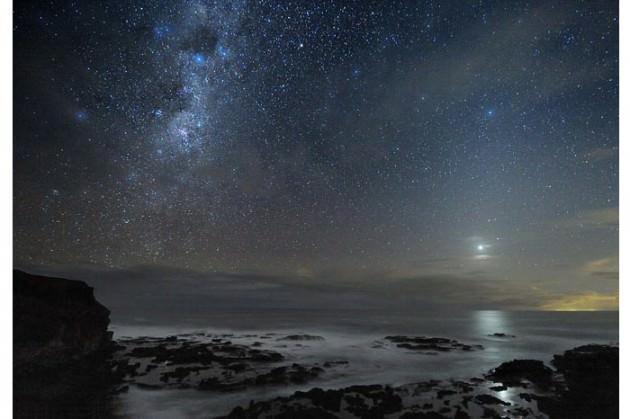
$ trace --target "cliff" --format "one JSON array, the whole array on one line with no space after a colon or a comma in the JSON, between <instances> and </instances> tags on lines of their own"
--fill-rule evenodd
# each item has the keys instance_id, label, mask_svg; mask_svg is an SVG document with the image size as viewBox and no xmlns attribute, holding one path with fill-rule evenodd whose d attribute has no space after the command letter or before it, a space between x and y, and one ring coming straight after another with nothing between
<instances>
[{"instance_id":1,"label":"cliff","mask_svg":"<svg viewBox=\"0 0 630 419\"><path fill-rule=\"evenodd\" d=\"M33 275L15 270L13 282L13 329L14 411L16 417L43 417L47 416L80 417L88 414L94 416L95 412L102 409L111 374L107 359L111 345L111 333L107 329L109 322L109 311L95 299L92 288L83 282L79 281Z\"/></svg>"}]
</instances>

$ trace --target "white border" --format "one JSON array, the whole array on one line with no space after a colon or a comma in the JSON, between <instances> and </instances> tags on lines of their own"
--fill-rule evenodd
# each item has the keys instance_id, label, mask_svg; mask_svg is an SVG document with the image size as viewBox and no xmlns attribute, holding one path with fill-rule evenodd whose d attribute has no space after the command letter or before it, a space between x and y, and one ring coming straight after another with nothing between
<instances>
[{"instance_id":1,"label":"white border","mask_svg":"<svg viewBox=\"0 0 630 419\"><path fill-rule=\"evenodd\" d=\"M619 26L619 34L620 46L619 50L620 60L619 72L620 78L619 83L620 105L619 124L620 128L619 137L619 156L620 160L619 171L619 205L620 223L619 236L620 240L619 247L619 273L619 291L620 295L619 312L620 328L619 333L620 355L620 401L623 400L622 394L626 389L623 384L628 376L629 370L627 359L627 339L629 332L627 311L623 306L623 302L627 300L628 292L622 281L628 265L626 261L630 255L628 243L628 231L624 222L624 215L630 211L630 206L628 202L628 171L624 169L630 160L629 151L622 139L627 138L630 133L630 121L621 115L630 115L630 90L628 82L630 75L630 65L628 59L630 55L630 27L627 22L630 22L630 7L627 1L620 1ZM620 403L620 418L630 418L630 408L627 403Z\"/></svg>"}]
</instances>

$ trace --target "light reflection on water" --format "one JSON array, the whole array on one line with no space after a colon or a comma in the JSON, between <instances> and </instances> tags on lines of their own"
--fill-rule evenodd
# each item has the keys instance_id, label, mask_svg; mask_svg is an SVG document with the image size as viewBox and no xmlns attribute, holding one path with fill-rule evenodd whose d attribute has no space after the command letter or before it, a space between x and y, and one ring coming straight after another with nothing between
<instances>
[{"instance_id":1,"label":"light reflection on water","mask_svg":"<svg viewBox=\"0 0 630 419\"><path fill-rule=\"evenodd\" d=\"M162 336L193 331L242 334L272 332L291 334L306 333L324 336L326 340L319 343L311 342L305 347L274 348L271 341L269 348L284 352L290 362L311 363L342 359L351 360L348 369L341 374L331 374L302 388L338 388L356 384L399 384L446 378L468 379L474 376L479 376L503 362L515 359L539 359L548 363L554 354L586 343L609 343L618 341L618 313L580 313L479 311L463 313L408 313L388 314L369 312L314 312L294 310L290 312L277 311L262 313L221 313L183 325L118 324L114 329L117 337L147 335ZM133 388L119 399L120 409L128 417L208 417L209 412L220 414L227 413L234 406L247 403L252 399L258 400L290 394L298 388L279 388L256 389L234 394L218 394L187 390L167 390L147 391ZM444 353L436 356L422 355L393 347L373 348L373 342L391 334L421 335L454 338L466 343L484 345L483 351ZM506 401L521 401L515 389L498 393ZM495 333L515 334L517 338L500 338L489 336ZM256 338L235 338L233 342L248 344ZM214 325L214 328L203 327L203 323Z\"/></svg>"},{"instance_id":2,"label":"light reflection on water","mask_svg":"<svg viewBox=\"0 0 630 419\"><path fill-rule=\"evenodd\" d=\"M476 331L479 336L487 336L496 333L501 333L512 329L505 311L489 310L485 310L483 311L477 311L473 312L474 326Z\"/></svg>"}]
</instances>

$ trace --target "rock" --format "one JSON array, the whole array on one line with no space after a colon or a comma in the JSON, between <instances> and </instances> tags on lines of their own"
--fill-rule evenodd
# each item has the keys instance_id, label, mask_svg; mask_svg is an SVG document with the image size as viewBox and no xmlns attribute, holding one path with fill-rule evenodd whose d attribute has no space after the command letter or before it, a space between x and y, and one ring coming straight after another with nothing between
<instances>
[{"instance_id":1,"label":"rock","mask_svg":"<svg viewBox=\"0 0 630 419\"><path fill-rule=\"evenodd\" d=\"M115 348L111 341L112 334L107 330L109 323L109 310L99 303L94 297L92 288L80 281L38 276L15 270L13 274L13 325L14 417L85 417L100 412L102 417L106 408L105 399L115 378L107 361L108 356Z\"/></svg>"},{"instance_id":2,"label":"rock","mask_svg":"<svg viewBox=\"0 0 630 419\"><path fill-rule=\"evenodd\" d=\"M324 367L328 368L341 365L345 365L349 364L349 362L345 360L339 360L337 361L328 361L323 364L324 366Z\"/></svg>"},{"instance_id":3,"label":"rock","mask_svg":"<svg viewBox=\"0 0 630 419\"><path fill-rule=\"evenodd\" d=\"M517 386L521 385L522 380L525 379L543 388L550 386L552 375L552 370L541 361L535 360L514 360L504 363L490 372L486 377L495 382L500 382L508 386Z\"/></svg>"},{"instance_id":4,"label":"rock","mask_svg":"<svg viewBox=\"0 0 630 419\"><path fill-rule=\"evenodd\" d=\"M619 348L605 345L585 345L566 351L561 355L555 355L552 363L565 378L566 391L562 392L560 399L560 408L562 416L556 417L587 418L618 418L619 394ZM553 401L547 401L546 408L553 410L555 406Z\"/></svg>"},{"instance_id":5,"label":"rock","mask_svg":"<svg viewBox=\"0 0 630 419\"><path fill-rule=\"evenodd\" d=\"M474 397L474 401L479 404L484 405L490 404L491 405L495 405L497 404L507 406L511 405L511 403L507 402L506 402L491 395L483 394L481 394Z\"/></svg>"},{"instance_id":6,"label":"rock","mask_svg":"<svg viewBox=\"0 0 630 419\"><path fill-rule=\"evenodd\" d=\"M279 341L323 341L324 339L323 337L319 336L304 334L300 334L302 335L295 334L297 335L290 335L276 339Z\"/></svg>"},{"instance_id":7,"label":"rock","mask_svg":"<svg viewBox=\"0 0 630 419\"><path fill-rule=\"evenodd\" d=\"M447 416L445 416L436 412L407 412L400 416L400 419L447 419Z\"/></svg>"},{"instance_id":8,"label":"rock","mask_svg":"<svg viewBox=\"0 0 630 419\"><path fill-rule=\"evenodd\" d=\"M479 345L470 345L461 343L456 340L446 338L417 336L404 336L398 335L396 336L387 336L383 338L397 344L397 347L417 351L421 351L427 354L432 353L426 351L449 352L447 351L458 350L469 351L483 349L483 346Z\"/></svg>"},{"instance_id":9,"label":"rock","mask_svg":"<svg viewBox=\"0 0 630 419\"><path fill-rule=\"evenodd\" d=\"M495 411L491 409L483 407L483 415L480 417L486 419L502 419L500 414Z\"/></svg>"},{"instance_id":10,"label":"rock","mask_svg":"<svg viewBox=\"0 0 630 419\"><path fill-rule=\"evenodd\" d=\"M321 375L325 371L321 368L316 366L310 367L306 367L295 363L289 366L282 366L271 369L267 372L244 377L240 376L228 377L224 378L213 377L201 380L197 386L198 390L205 390L220 391L224 392L244 389L251 386L277 385L298 384L303 384Z\"/></svg>"},{"instance_id":11,"label":"rock","mask_svg":"<svg viewBox=\"0 0 630 419\"><path fill-rule=\"evenodd\" d=\"M471 418L469 414L461 410L457 410L456 415L455 413L454 419L469 419Z\"/></svg>"},{"instance_id":12,"label":"rock","mask_svg":"<svg viewBox=\"0 0 630 419\"><path fill-rule=\"evenodd\" d=\"M516 336L514 335L503 333L494 333L487 336L493 337L504 338L516 338Z\"/></svg>"},{"instance_id":13,"label":"rock","mask_svg":"<svg viewBox=\"0 0 630 419\"><path fill-rule=\"evenodd\" d=\"M441 390L438 390L437 394L437 398L440 399L444 398L446 396L453 395L457 393L456 391L445 389Z\"/></svg>"},{"instance_id":14,"label":"rock","mask_svg":"<svg viewBox=\"0 0 630 419\"><path fill-rule=\"evenodd\" d=\"M341 398L342 394L340 391L330 390L323 390L319 388L315 388L305 392L296 392L294 397L308 399L316 406L335 412L339 412L341 403Z\"/></svg>"},{"instance_id":15,"label":"rock","mask_svg":"<svg viewBox=\"0 0 630 419\"><path fill-rule=\"evenodd\" d=\"M69 362L104 352L110 347L112 334L107 330L109 323L109 310L95 300L93 293L93 289L80 281L31 275L17 270L14 273L14 324L14 365L19 368L24 364L45 364Z\"/></svg>"},{"instance_id":16,"label":"rock","mask_svg":"<svg viewBox=\"0 0 630 419\"><path fill-rule=\"evenodd\" d=\"M174 370L165 372L160 375L160 381L167 382L172 379L176 380L176 381L180 382L187 377L193 372L198 374L199 371L206 370L209 368L207 367L202 367L196 366L198 367L178 367Z\"/></svg>"}]
</instances>

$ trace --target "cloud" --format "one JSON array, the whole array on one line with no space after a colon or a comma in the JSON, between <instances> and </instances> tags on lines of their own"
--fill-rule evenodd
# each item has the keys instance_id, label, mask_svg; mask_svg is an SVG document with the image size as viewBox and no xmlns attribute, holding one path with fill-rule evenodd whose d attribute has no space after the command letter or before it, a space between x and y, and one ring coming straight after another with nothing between
<instances>
[{"instance_id":1,"label":"cloud","mask_svg":"<svg viewBox=\"0 0 630 419\"><path fill-rule=\"evenodd\" d=\"M258 310L325 309L415 310L419 308L429 310L445 307L460 310L488 309L511 310L615 310L618 306L618 295L592 292L570 294L554 293L525 281L493 279L482 270L469 270L461 273L404 275L400 272L387 271L362 274L333 270L318 273L305 268L296 275L268 275L257 273L198 272L181 269L147 266L124 270L99 269L85 266L81 268L50 270L27 269L32 272L82 280L94 287L97 298L110 308L114 322L122 323L137 318L150 319L154 322L180 320L201 322L236 311L254 312ZM614 261L605 258L587 263L583 269L597 276L614 266Z\"/></svg>"},{"instance_id":2,"label":"cloud","mask_svg":"<svg viewBox=\"0 0 630 419\"><path fill-rule=\"evenodd\" d=\"M619 224L619 207L610 207L608 208L603 208L585 211L582 212L570 218L563 220L559 225L569 228L603 229L618 228Z\"/></svg>"},{"instance_id":3,"label":"cloud","mask_svg":"<svg viewBox=\"0 0 630 419\"><path fill-rule=\"evenodd\" d=\"M583 158L586 163L591 162L600 162L618 158L619 147L600 147L594 148L585 153L584 158Z\"/></svg>"},{"instance_id":4,"label":"cloud","mask_svg":"<svg viewBox=\"0 0 630 419\"><path fill-rule=\"evenodd\" d=\"M551 299L540 306L540 309L552 311L585 311L608 310L619 310L619 293L613 293L607 294L592 292L586 292L577 294L559 296Z\"/></svg>"},{"instance_id":5,"label":"cloud","mask_svg":"<svg viewBox=\"0 0 630 419\"><path fill-rule=\"evenodd\" d=\"M595 277L603 279L619 279L619 262L617 257L613 256L594 260L588 262L582 267L581 271L586 274Z\"/></svg>"}]
</instances>

